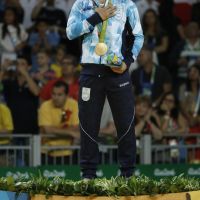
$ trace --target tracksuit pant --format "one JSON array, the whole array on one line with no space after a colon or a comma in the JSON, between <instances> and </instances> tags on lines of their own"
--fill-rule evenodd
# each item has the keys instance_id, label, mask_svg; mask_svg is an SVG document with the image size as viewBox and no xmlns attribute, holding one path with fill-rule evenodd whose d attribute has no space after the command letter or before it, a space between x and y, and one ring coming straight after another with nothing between
<instances>
[{"instance_id":1,"label":"tracksuit pant","mask_svg":"<svg viewBox=\"0 0 200 200\"><path fill-rule=\"evenodd\" d=\"M117 131L118 141L117 143L118 147L118 158L121 172L121 176L129 177L133 174L136 154L136 142L134 130L134 100L131 82L128 71L127 71L122 74L113 73L110 68L104 65L86 64L84 66L80 76L79 109L80 130L81 136L81 148L80 163L82 175L82 178L95 178L97 166L99 162L98 135L100 127L100 121L106 96L110 105L114 120Z\"/></svg>"}]
</instances>

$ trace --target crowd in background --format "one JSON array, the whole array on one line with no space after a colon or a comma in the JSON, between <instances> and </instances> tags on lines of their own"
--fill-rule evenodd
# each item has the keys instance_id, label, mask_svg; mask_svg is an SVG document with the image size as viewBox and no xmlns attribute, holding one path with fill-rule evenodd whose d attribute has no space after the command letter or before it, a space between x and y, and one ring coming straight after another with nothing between
<instances>
[{"instance_id":1,"label":"crowd in background","mask_svg":"<svg viewBox=\"0 0 200 200\"><path fill-rule=\"evenodd\" d=\"M71 41L67 39L65 30L69 13L74 0L1 0L0 5L0 95L0 133L9 133L54 134L58 136L55 140L47 139L41 142L50 145L60 145L79 144L78 113L78 108L77 104L79 87L78 83L81 66L79 62L81 51L81 38ZM133 0L138 8L145 37L144 46L138 58L129 69L135 95L135 133L138 138L143 134L151 134L155 142L170 143L162 139L164 134L175 133L179 134L200 133L200 11L200 0ZM115 128L108 102L106 99L102 116L99 142L110 144L114 142L116 135ZM71 151L52 151L50 156L65 156L70 155ZM0 144L10 144L10 140L6 138L0 138ZM194 143L198 142L188 140L187 143ZM196 157L191 159L200 159L198 155Z\"/></svg>"}]
</instances>

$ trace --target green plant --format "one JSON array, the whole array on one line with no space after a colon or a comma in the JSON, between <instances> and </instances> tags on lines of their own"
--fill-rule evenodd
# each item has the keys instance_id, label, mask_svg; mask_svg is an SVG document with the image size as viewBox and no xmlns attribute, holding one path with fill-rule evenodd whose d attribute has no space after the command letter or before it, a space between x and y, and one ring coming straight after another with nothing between
<instances>
[{"instance_id":1,"label":"green plant","mask_svg":"<svg viewBox=\"0 0 200 200\"><path fill-rule=\"evenodd\" d=\"M114 177L109 180L105 178L99 179L74 181L64 179L57 177L52 180L41 176L33 177L32 175L30 179L26 179L22 178L15 180L11 177L4 178L0 178L0 190L13 191L18 193L25 192L31 195L38 194L43 194L47 196L52 195L63 195L68 196L75 195L87 196L91 195L100 196L127 196L150 195L161 194L182 192L195 191L200 190L200 180L198 179L185 177L182 175L171 178L165 178L158 181L148 178L150 177L142 176L137 177L133 176L128 179L121 177Z\"/></svg>"}]
</instances>

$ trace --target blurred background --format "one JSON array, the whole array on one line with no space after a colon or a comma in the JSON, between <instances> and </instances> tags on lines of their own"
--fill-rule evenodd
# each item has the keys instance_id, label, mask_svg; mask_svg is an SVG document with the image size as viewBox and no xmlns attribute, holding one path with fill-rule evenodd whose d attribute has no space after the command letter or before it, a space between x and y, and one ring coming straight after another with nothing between
<instances>
[{"instance_id":1,"label":"blurred background","mask_svg":"<svg viewBox=\"0 0 200 200\"><path fill-rule=\"evenodd\" d=\"M67 20L74 0L0 0L0 7L0 176L28 176L29 172L36 173L38 168L46 177L61 176L67 178L80 179L79 165L80 141L77 100L79 87L78 83L81 67L79 63L81 52L81 38L69 42L65 32ZM137 158L136 175L144 174L155 177L172 176L182 173L191 176L200 176L200 49L200 0L135 0L140 15L145 37L144 46L138 58L129 69L135 96L135 133L137 137ZM99 138L100 167L96 175L109 177L118 175L117 160L116 131L108 101L106 99L102 116ZM127 41L131 43L128 32L127 31Z\"/></svg>"}]
</instances>

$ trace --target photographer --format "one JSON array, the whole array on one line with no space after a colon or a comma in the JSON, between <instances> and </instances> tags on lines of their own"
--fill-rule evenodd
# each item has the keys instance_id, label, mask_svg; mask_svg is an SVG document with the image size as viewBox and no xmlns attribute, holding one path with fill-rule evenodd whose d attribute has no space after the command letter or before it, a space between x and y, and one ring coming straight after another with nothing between
<instances>
[{"instance_id":1,"label":"photographer","mask_svg":"<svg viewBox=\"0 0 200 200\"><path fill-rule=\"evenodd\" d=\"M37 125L37 117L38 99L39 89L37 85L33 79L29 75L28 71L30 67L30 64L27 58L23 57L18 57L17 61L13 62L7 59L2 66L2 73L3 73L2 77L3 93L7 104L11 111L13 117L14 127L14 133L37 133L38 128Z\"/></svg>"}]
</instances>

